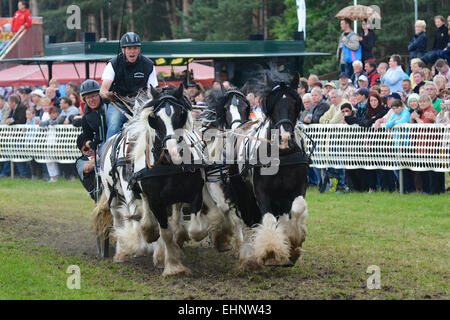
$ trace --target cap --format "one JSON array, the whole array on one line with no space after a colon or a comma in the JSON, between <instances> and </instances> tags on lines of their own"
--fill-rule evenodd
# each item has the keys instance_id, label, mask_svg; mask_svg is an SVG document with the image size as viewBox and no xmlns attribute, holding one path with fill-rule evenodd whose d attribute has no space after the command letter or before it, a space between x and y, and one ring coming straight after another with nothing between
<instances>
[{"instance_id":1,"label":"cap","mask_svg":"<svg viewBox=\"0 0 450 320\"><path fill-rule=\"evenodd\" d=\"M368 82L368 80L366 76L365 75L361 75L358 79L358 81L364 81Z\"/></svg>"},{"instance_id":2,"label":"cap","mask_svg":"<svg viewBox=\"0 0 450 320\"><path fill-rule=\"evenodd\" d=\"M45 96L44 92L40 89L36 89L32 91L31 94L32 95L36 95L40 97L45 97Z\"/></svg>"},{"instance_id":3,"label":"cap","mask_svg":"<svg viewBox=\"0 0 450 320\"><path fill-rule=\"evenodd\" d=\"M369 93L369 89L365 88L359 88L355 93L355 94L364 95L366 97L368 97Z\"/></svg>"},{"instance_id":4,"label":"cap","mask_svg":"<svg viewBox=\"0 0 450 320\"><path fill-rule=\"evenodd\" d=\"M345 72L341 72L339 76L339 79L343 77L349 78Z\"/></svg>"},{"instance_id":5,"label":"cap","mask_svg":"<svg viewBox=\"0 0 450 320\"><path fill-rule=\"evenodd\" d=\"M389 94L391 95L384 96L387 98L392 98L396 99L401 100L401 98L399 94L395 92L393 93Z\"/></svg>"},{"instance_id":6,"label":"cap","mask_svg":"<svg viewBox=\"0 0 450 320\"><path fill-rule=\"evenodd\" d=\"M325 87L330 86L334 88L335 89L336 89L336 85L332 82L327 82L325 85Z\"/></svg>"}]
</instances>

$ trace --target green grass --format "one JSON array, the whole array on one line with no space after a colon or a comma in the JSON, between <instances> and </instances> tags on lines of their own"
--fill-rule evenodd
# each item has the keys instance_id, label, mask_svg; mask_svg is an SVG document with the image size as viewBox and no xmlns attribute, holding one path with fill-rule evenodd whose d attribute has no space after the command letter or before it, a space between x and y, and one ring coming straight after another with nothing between
<instances>
[{"instance_id":1,"label":"green grass","mask_svg":"<svg viewBox=\"0 0 450 320\"><path fill-rule=\"evenodd\" d=\"M150 259L141 259L115 265L111 260L101 260L95 257L95 244L90 225L90 213L94 205L79 182L60 181L54 184L38 181L0 179L0 299L429 299L450 299L449 263L450 259L450 195L428 196L413 194L405 195L381 193L320 194L314 190L308 190L308 236L304 246L305 251L301 263L292 268L264 268L254 271L236 271L236 259L230 252L219 254L204 242L199 244L189 243L185 249L184 264L193 270L192 275L167 279L161 278L161 271L154 268ZM69 290L65 284L69 275L65 272L70 265L79 265L81 272L81 290ZM369 290L366 286L369 265L378 265L381 271L381 290Z\"/></svg>"}]
</instances>

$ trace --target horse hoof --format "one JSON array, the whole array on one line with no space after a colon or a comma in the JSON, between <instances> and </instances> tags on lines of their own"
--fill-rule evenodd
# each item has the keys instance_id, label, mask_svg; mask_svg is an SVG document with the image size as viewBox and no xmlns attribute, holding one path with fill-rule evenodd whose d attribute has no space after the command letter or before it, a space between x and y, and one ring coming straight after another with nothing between
<instances>
[{"instance_id":1,"label":"horse hoof","mask_svg":"<svg viewBox=\"0 0 450 320\"><path fill-rule=\"evenodd\" d=\"M264 266L273 267L289 267L293 266L293 263L291 261L285 262L279 261L272 258L271 258L264 260Z\"/></svg>"},{"instance_id":2,"label":"horse hoof","mask_svg":"<svg viewBox=\"0 0 450 320\"><path fill-rule=\"evenodd\" d=\"M233 249L233 246L229 244L227 245L219 246L217 247L217 251L220 252L220 253L229 251Z\"/></svg>"},{"instance_id":3,"label":"horse hoof","mask_svg":"<svg viewBox=\"0 0 450 320\"><path fill-rule=\"evenodd\" d=\"M182 266L184 265L180 265L176 266L172 266L169 268L165 268L163 273L162 276L165 277L169 277L181 275L191 274L191 272L189 268Z\"/></svg>"}]
</instances>

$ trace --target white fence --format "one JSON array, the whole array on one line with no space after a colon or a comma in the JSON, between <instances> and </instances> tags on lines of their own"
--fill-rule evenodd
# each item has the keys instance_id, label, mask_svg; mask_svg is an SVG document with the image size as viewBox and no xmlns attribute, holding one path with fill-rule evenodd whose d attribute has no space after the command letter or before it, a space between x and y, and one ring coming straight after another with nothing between
<instances>
[{"instance_id":1,"label":"white fence","mask_svg":"<svg viewBox=\"0 0 450 320\"><path fill-rule=\"evenodd\" d=\"M450 171L450 126L436 125L412 125L408 124L395 127L389 130L384 128L378 130L356 126L340 125L314 125L302 126L303 130L316 142L316 148L312 158L314 167L323 168L327 167L354 169L358 168L395 170L408 168L417 171L425 171L430 170L443 172ZM76 146L76 139L82 129L67 125L61 125L45 127L21 125L12 126L0 125L0 161L9 161L20 162L34 160L43 163L48 162L73 163L81 155ZM311 141L306 142L311 146Z\"/></svg>"}]
</instances>

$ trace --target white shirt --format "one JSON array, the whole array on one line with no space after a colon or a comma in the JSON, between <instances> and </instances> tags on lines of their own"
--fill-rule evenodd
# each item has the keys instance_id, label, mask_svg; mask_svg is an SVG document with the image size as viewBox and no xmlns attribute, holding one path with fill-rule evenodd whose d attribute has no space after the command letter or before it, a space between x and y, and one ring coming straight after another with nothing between
<instances>
[{"instance_id":1,"label":"white shirt","mask_svg":"<svg viewBox=\"0 0 450 320\"><path fill-rule=\"evenodd\" d=\"M114 81L115 73L115 72L110 61L105 68L103 73L102 76L102 80L109 80ZM150 88L150 85L154 87L154 88L158 86L158 83L156 73L156 67L154 66L152 71L148 79L147 86L147 88Z\"/></svg>"}]
</instances>

